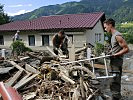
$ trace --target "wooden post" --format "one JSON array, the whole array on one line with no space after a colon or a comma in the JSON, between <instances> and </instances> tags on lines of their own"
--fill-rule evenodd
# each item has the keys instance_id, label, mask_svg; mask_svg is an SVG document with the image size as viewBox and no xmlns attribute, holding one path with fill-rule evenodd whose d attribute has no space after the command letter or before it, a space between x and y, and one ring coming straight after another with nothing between
<instances>
[{"instance_id":1,"label":"wooden post","mask_svg":"<svg viewBox=\"0 0 133 100\"><path fill-rule=\"evenodd\" d=\"M75 47L73 43L70 49L69 56L70 61L75 61Z\"/></svg>"}]
</instances>

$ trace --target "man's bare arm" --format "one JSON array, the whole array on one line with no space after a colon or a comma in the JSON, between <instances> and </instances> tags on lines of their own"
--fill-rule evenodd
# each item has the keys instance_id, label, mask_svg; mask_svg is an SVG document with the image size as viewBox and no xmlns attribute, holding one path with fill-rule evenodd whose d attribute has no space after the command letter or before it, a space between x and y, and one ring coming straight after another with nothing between
<instances>
[{"instance_id":1,"label":"man's bare arm","mask_svg":"<svg viewBox=\"0 0 133 100\"><path fill-rule=\"evenodd\" d=\"M120 36L116 36L116 39L119 44L123 49L118 52L119 53L114 54L114 56L120 56L124 54L129 52L129 49L127 44L125 40Z\"/></svg>"}]
</instances>

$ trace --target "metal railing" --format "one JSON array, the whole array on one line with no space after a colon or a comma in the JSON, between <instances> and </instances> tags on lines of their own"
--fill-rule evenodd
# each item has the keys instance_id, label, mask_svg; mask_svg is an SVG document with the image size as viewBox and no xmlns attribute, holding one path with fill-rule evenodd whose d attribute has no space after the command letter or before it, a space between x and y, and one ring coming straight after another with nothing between
<instances>
[{"instance_id":1,"label":"metal railing","mask_svg":"<svg viewBox=\"0 0 133 100\"><path fill-rule=\"evenodd\" d=\"M94 60L98 59L102 59L103 57L104 61L105 71L106 75L104 76L100 76L95 78L97 79L104 78L111 78L115 77L115 74L111 75L109 75L109 71L108 70L106 58L111 57L111 55L107 55L103 54L102 56L96 57L93 58L80 60L67 62L65 63L60 63L60 65L64 65L76 63L80 63L81 67L82 67L84 62L87 61L91 62L92 68L92 73L96 74L95 73Z\"/></svg>"}]
</instances>

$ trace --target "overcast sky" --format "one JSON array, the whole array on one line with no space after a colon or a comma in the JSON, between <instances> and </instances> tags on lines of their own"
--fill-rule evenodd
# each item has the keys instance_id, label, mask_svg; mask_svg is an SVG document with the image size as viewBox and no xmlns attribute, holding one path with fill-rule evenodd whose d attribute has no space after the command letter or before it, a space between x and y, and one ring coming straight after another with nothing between
<instances>
[{"instance_id":1,"label":"overcast sky","mask_svg":"<svg viewBox=\"0 0 133 100\"><path fill-rule=\"evenodd\" d=\"M4 5L4 12L8 14L10 16L18 15L28 12L32 11L40 7L50 5L61 4L66 2L75 1L81 1L79 0L0 0L0 4Z\"/></svg>"}]
</instances>

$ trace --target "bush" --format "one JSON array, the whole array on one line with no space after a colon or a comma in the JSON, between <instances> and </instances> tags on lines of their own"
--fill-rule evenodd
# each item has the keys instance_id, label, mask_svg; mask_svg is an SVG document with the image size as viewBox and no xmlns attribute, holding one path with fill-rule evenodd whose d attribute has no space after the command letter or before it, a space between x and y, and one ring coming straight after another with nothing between
<instances>
[{"instance_id":1,"label":"bush","mask_svg":"<svg viewBox=\"0 0 133 100\"><path fill-rule=\"evenodd\" d=\"M10 47L12 48L12 53L14 54L15 52L17 56L27 51L32 51L30 48L26 47L22 41L18 40L16 41L14 41L11 45Z\"/></svg>"},{"instance_id":2,"label":"bush","mask_svg":"<svg viewBox=\"0 0 133 100\"><path fill-rule=\"evenodd\" d=\"M95 48L95 52L96 56L99 56L104 50L104 45L100 43L96 43Z\"/></svg>"},{"instance_id":3,"label":"bush","mask_svg":"<svg viewBox=\"0 0 133 100\"><path fill-rule=\"evenodd\" d=\"M133 44L133 34L123 34L124 37L127 43Z\"/></svg>"}]
</instances>

